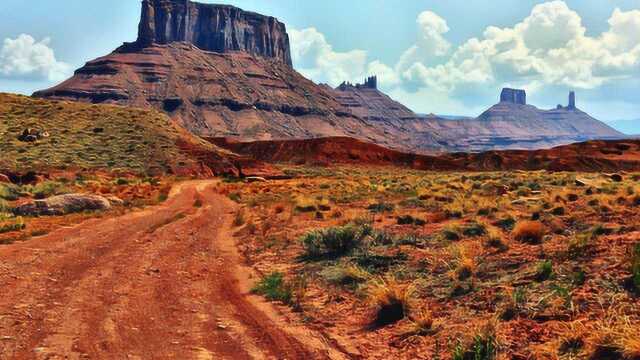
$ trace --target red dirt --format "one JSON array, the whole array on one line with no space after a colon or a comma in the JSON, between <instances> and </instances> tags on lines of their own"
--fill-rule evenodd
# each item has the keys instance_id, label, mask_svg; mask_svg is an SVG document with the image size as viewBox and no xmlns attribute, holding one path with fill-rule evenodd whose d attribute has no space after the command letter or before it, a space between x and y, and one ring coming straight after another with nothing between
<instances>
[{"instance_id":1,"label":"red dirt","mask_svg":"<svg viewBox=\"0 0 640 360\"><path fill-rule=\"evenodd\" d=\"M207 139L221 147L268 162L287 162L299 164L325 165L336 164L385 165L407 167L422 170L489 171L521 170L580 171L640 171L640 140L620 140L592 141L562 146L546 150L516 150L494 151L479 153L454 153L431 156L400 152L348 137L331 137L318 139L241 142L223 138Z\"/></svg>"},{"instance_id":2,"label":"red dirt","mask_svg":"<svg viewBox=\"0 0 640 360\"><path fill-rule=\"evenodd\" d=\"M271 305L248 293L251 271L242 266L230 230L234 206L231 201L214 192L213 181L183 183L175 188L167 202L143 211L113 218L89 220L75 227L65 228L27 242L0 247L0 288L4 290L0 300L0 358L68 359L91 358L166 358L231 359L272 358L301 359L344 358L342 354L326 346L319 336L288 320ZM203 207L193 206L196 198L202 199Z\"/></svg>"}]
</instances>

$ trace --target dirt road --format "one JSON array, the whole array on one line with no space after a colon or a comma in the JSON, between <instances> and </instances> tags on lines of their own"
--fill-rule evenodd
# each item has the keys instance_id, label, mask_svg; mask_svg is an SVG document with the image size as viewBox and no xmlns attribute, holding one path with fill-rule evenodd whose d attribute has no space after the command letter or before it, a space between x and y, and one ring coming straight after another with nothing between
<instances>
[{"instance_id":1,"label":"dirt road","mask_svg":"<svg viewBox=\"0 0 640 360\"><path fill-rule=\"evenodd\" d=\"M0 247L0 359L301 359L345 358L342 354L326 346L321 337L282 318L271 305L248 293L250 270L242 266L231 233L231 221L235 205L226 198L215 193L211 181L182 183L175 188L168 201L161 205L115 218L96 219L21 243ZM203 206L195 206L198 198Z\"/></svg>"}]
</instances>

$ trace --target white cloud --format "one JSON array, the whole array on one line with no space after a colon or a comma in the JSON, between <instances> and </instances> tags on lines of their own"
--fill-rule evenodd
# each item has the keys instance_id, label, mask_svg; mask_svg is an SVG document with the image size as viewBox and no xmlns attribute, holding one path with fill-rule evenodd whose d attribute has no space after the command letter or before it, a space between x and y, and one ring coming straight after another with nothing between
<instances>
[{"instance_id":1,"label":"white cloud","mask_svg":"<svg viewBox=\"0 0 640 360\"><path fill-rule=\"evenodd\" d=\"M308 29L298 30L293 29L289 31L292 47L292 56L293 62L296 67L302 74L311 78L318 82L325 82L335 86L343 81L356 81L361 79L365 75L365 71L367 64L367 53L362 50L353 50L346 52L336 52L323 35L314 28L306 28Z\"/></svg>"},{"instance_id":2,"label":"white cloud","mask_svg":"<svg viewBox=\"0 0 640 360\"><path fill-rule=\"evenodd\" d=\"M405 51L401 56L395 67L398 72L404 72L416 62L427 62L431 59L447 55L452 45L442 36L450 30L446 21L435 13L430 11L424 11L418 15L416 22L418 26L418 38L417 43Z\"/></svg>"},{"instance_id":3,"label":"white cloud","mask_svg":"<svg viewBox=\"0 0 640 360\"><path fill-rule=\"evenodd\" d=\"M50 39L46 38L38 42L31 36L25 34L21 34L15 39L8 38L4 40L0 53L0 77L15 79L21 79L33 81L43 80L54 81L59 81L64 79L70 75L71 71L71 66L63 62L57 61L53 49L49 48Z\"/></svg>"},{"instance_id":4,"label":"white cloud","mask_svg":"<svg viewBox=\"0 0 640 360\"><path fill-rule=\"evenodd\" d=\"M404 72L403 77L408 81L421 81L424 87L448 88L450 92L478 83L499 85L510 82L525 86L534 84L555 85L584 89L593 89L605 83L637 73L640 57L640 10L626 12L616 9L609 20L610 29L597 37L588 37L579 15L562 1L552 1L535 6L528 17L511 28L488 27L481 38L471 38L458 47L444 64L428 67L426 58L406 67L412 71Z\"/></svg>"},{"instance_id":5,"label":"white cloud","mask_svg":"<svg viewBox=\"0 0 640 360\"><path fill-rule=\"evenodd\" d=\"M397 94L413 108L421 107L433 101L419 101L412 93L440 101L447 97L448 108L464 103L467 109L476 109L478 98L485 102L502 86L522 87L532 92L546 92L553 89L556 94L570 89L595 91L603 86L640 78L640 10L623 11L615 8L608 21L609 28L600 34L589 35L579 14L568 7L564 1L557 0L535 5L529 15L511 27L502 28L490 26L482 33L454 47L445 37L450 30L445 19L430 11L424 11L417 16L417 35L415 43L402 53L394 65L369 60L366 51L358 50L336 52L320 31L313 28L292 32L293 62L301 72L315 80L336 85L345 80L358 81L367 75L378 74L381 88L388 92Z\"/></svg>"},{"instance_id":6,"label":"white cloud","mask_svg":"<svg viewBox=\"0 0 640 360\"><path fill-rule=\"evenodd\" d=\"M433 12L429 11L424 11L418 15L417 22L419 31L419 35L417 47L421 50L422 53L428 56L445 56L449 51L451 44L442 36L450 30L445 20Z\"/></svg>"}]
</instances>

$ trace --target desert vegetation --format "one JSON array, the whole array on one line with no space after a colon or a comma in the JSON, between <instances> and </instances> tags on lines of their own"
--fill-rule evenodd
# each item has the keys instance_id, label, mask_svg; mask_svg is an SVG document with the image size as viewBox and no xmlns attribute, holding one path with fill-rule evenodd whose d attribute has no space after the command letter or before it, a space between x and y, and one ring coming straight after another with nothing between
<instances>
[{"instance_id":1,"label":"desert vegetation","mask_svg":"<svg viewBox=\"0 0 640 360\"><path fill-rule=\"evenodd\" d=\"M380 168L291 166L282 169L294 179L253 183L226 182L218 189L232 197L242 206L233 225L243 254L265 277L257 283L255 291L286 307L294 303L301 319L339 338L349 337L355 344L355 351L367 358L389 358L393 354L402 358L461 359L534 358L539 359L639 359L640 315L638 300L640 285L640 218L637 199L640 194L640 174L617 174L546 172L437 173ZM305 278L304 289L292 302L292 286L301 275Z\"/></svg>"},{"instance_id":2,"label":"desert vegetation","mask_svg":"<svg viewBox=\"0 0 640 360\"><path fill-rule=\"evenodd\" d=\"M155 111L104 105L42 100L21 96L0 93L0 166L0 170L21 173L32 171L41 172L64 169L96 169L134 173L142 175L160 175L168 173L192 172L192 168L200 161L194 156L194 151L211 151L210 158L218 150L205 141L188 134L185 130L178 127L167 117ZM38 135L25 135L31 132Z\"/></svg>"},{"instance_id":3,"label":"desert vegetation","mask_svg":"<svg viewBox=\"0 0 640 360\"><path fill-rule=\"evenodd\" d=\"M112 200L116 205L109 211L115 214L159 203L165 200L176 178L170 177L157 178L137 176L132 174L118 173L71 171L59 171L48 173L45 177L40 175L35 176L26 183L0 182L0 245L10 244L19 241L25 241L33 237L45 235L59 227L78 223L91 217L104 216L104 212L90 211L82 211L62 216L20 216L15 212L18 205L65 194L96 194ZM194 207L199 202L195 199Z\"/></svg>"}]
</instances>

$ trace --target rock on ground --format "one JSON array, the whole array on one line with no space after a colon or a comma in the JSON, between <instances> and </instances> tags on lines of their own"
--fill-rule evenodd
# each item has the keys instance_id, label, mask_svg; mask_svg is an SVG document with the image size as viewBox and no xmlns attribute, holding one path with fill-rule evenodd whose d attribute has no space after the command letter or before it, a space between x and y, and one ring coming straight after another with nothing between
<instances>
[{"instance_id":1,"label":"rock on ground","mask_svg":"<svg viewBox=\"0 0 640 360\"><path fill-rule=\"evenodd\" d=\"M111 202L102 196L86 194L66 194L55 196L41 200L36 200L32 202L21 205L14 209L15 215L30 216L49 216L62 215L86 211L103 211L111 208Z\"/></svg>"}]
</instances>

